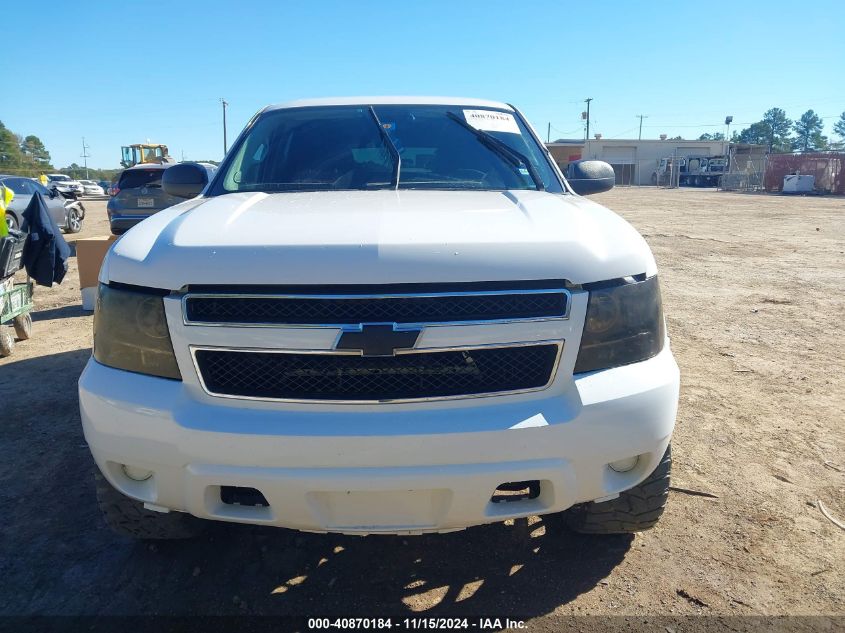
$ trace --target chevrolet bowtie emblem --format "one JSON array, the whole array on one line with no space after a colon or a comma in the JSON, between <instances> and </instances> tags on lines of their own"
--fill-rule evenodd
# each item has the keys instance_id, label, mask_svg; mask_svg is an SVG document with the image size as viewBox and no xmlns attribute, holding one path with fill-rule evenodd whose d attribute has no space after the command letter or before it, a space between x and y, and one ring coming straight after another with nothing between
<instances>
[{"instance_id":1,"label":"chevrolet bowtie emblem","mask_svg":"<svg viewBox=\"0 0 845 633\"><path fill-rule=\"evenodd\" d=\"M394 356L397 350L411 349L415 346L422 329L407 329L397 330L395 324L366 324L361 326L360 330L344 331L339 338L335 349L360 351L363 356Z\"/></svg>"}]
</instances>

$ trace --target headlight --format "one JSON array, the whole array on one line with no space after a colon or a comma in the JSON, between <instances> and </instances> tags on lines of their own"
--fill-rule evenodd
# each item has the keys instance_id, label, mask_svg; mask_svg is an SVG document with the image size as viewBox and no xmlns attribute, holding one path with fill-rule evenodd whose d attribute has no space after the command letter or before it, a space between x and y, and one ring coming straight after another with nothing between
<instances>
[{"instance_id":1,"label":"headlight","mask_svg":"<svg viewBox=\"0 0 845 633\"><path fill-rule=\"evenodd\" d=\"M574 372L579 373L599 370L642 361L655 356L662 350L665 338L665 330L660 293L657 276L642 281L604 285L598 284L590 290L584 330Z\"/></svg>"},{"instance_id":2,"label":"headlight","mask_svg":"<svg viewBox=\"0 0 845 633\"><path fill-rule=\"evenodd\" d=\"M167 378L181 380L166 321L162 296L157 294L113 288L100 283L94 317L94 358L102 364L119 369Z\"/></svg>"}]
</instances>

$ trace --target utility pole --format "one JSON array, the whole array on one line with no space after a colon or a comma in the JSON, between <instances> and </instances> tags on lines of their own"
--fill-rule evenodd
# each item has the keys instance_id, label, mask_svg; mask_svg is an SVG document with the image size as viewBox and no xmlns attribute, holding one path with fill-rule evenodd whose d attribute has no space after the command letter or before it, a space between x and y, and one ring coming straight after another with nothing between
<instances>
[{"instance_id":1,"label":"utility pole","mask_svg":"<svg viewBox=\"0 0 845 633\"><path fill-rule=\"evenodd\" d=\"M223 113L223 132L224 154L224 158L227 151L227 136L226 113L226 109L228 105L227 101L221 97L220 101L222 105Z\"/></svg>"},{"instance_id":2,"label":"utility pole","mask_svg":"<svg viewBox=\"0 0 845 633\"><path fill-rule=\"evenodd\" d=\"M549 121L547 129L547 143L551 142L550 141L550 135L551 125Z\"/></svg>"},{"instance_id":3,"label":"utility pole","mask_svg":"<svg viewBox=\"0 0 845 633\"><path fill-rule=\"evenodd\" d=\"M590 120L590 103L594 98L586 98L585 102L587 106L586 115L586 125L585 140L589 140Z\"/></svg>"},{"instance_id":4,"label":"utility pole","mask_svg":"<svg viewBox=\"0 0 845 633\"><path fill-rule=\"evenodd\" d=\"M87 159L91 155L86 151L90 148L85 141L85 137L82 137L82 154L80 155L84 160L84 164L86 175L86 179L90 178L89 177L89 173L87 165Z\"/></svg>"},{"instance_id":5,"label":"utility pole","mask_svg":"<svg viewBox=\"0 0 845 633\"><path fill-rule=\"evenodd\" d=\"M641 140L642 136L642 128L643 120L644 118L648 118L648 115L643 115L639 114L641 115L635 115L640 119L639 128L639 133L638 140Z\"/></svg>"}]
</instances>

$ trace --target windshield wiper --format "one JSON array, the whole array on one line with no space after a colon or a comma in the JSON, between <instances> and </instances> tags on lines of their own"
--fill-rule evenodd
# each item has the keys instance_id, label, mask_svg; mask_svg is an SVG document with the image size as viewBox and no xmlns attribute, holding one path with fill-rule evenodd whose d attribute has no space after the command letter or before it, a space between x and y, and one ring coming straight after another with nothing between
<instances>
[{"instance_id":1,"label":"windshield wiper","mask_svg":"<svg viewBox=\"0 0 845 633\"><path fill-rule=\"evenodd\" d=\"M395 160L395 164L392 184L397 191L399 187L399 181L401 169L401 158L400 153L387 131L381 122L374 108L370 105L369 109L370 113L377 125L380 133L388 148Z\"/></svg>"},{"instance_id":2,"label":"windshield wiper","mask_svg":"<svg viewBox=\"0 0 845 633\"><path fill-rule=\"evenodd\" d=\"M545 187L543 182L533 165L527 157L494 136L484 131L474 127L453 112L447 112L445 115L475 135L478 140L486 147L504 159L505 161L518 169L523 164L528 172L538 191L544 191Z\"/></svg>"}]
</instances>

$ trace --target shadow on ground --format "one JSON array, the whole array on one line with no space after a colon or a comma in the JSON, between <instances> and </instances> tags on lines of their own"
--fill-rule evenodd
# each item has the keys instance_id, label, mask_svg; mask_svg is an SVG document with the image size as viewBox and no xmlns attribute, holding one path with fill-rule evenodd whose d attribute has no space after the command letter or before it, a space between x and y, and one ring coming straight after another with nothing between
<instances>
[{"instance_id":1,"label":"shadow on ground","mask_svg":"<svg viewBox=\"0 0 845 633\"><path fill-rule=\"evenodd\" d=\"M87 316L93 313L89 311L84 311L81 305L70 305L57 308L33 311L32 316L33 321L43 321L57 319L73 318Z\"/></svg>"},{"instance_id":2,"label":"shadow on ground","mask_svg":"<svg viewBox=\"0 0 845 633\"><path fill-rule=\"evenodd\" d=\"M93 493L92 464L80 427L75 383L90 352L79 350L5 365L3 380L22 381L42 392L37 406L0 397L0 454L7 456L0 464L0 504L8 510L0 527L0 614L190 614L399 615L468 615L491 614L524 618L546 614L591 589L622 561L632 542L632 536L595 538L571 534L538 520L483 526L449 534L408 537L361 537L307 534L278 529L213 523L202 538L186 542L137 543L114 535L101 522Z\"/></svg>"}]
</instances>

